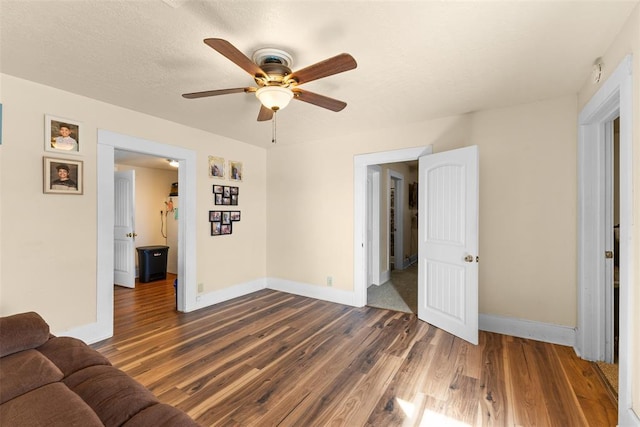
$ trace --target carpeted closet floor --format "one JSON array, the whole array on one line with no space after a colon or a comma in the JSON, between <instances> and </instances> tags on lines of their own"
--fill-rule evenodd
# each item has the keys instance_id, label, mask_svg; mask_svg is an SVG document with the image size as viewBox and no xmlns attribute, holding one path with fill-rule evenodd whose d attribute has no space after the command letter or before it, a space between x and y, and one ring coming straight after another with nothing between
<instances>
[{"instance_id":1,"label":"carpeted closet floor","mask_svg":"<svg viewBox=\"0 0 640 427\"><path fill-rule=\"evenodd\" d=\"M417 292L418 270L418 264L416 263L403 270L392 270L389 281L379 286L373 285L368 287L367 294L367 305L372 307L383 308L398 311L412 313L417 313Z\"/></svg>"}]
</instances>

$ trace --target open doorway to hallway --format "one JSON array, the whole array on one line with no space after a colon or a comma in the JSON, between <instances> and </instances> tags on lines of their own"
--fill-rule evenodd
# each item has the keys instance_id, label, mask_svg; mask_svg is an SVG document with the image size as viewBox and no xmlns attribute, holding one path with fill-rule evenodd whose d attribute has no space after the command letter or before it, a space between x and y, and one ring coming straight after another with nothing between
<instances>
[{"instance_id":1,"label":"open doorway to hallway","mask_svg":"<svg viewBox=\"0 0 640 427\"><path fill-rule=\"evenodd\" d=\"M178 273L178 232L179 192L177 163L163 157L123 150L114 150L115 180L115 199L116 213L115 218L114 249L115 257L114 270L115 284L135 288L148 283L152 284L172 278L173 285ZM121 229L120 222L130 224L127 234ZM120 202L125 199L132 199L127 202ZM175 303L173 309L178 309Z\"/></svg>"},{"instance_id":2,"label":"open doorway to hallway","mask_svg":"<svg viewBox=\"0 0 640 427\"><path fill-rule=\"evenodd\" d=\"M380 279L377 283L370 281L367 291L367 305L374 307L413 313L417 313L418 271L417 264L418 209L417 198L418 176L418 161L407 161L376 165L381 175L379 190L379 196L372 209L379 213L378 232L373 234L379 237L379 257Z\"/></svg>"}]
</instances>

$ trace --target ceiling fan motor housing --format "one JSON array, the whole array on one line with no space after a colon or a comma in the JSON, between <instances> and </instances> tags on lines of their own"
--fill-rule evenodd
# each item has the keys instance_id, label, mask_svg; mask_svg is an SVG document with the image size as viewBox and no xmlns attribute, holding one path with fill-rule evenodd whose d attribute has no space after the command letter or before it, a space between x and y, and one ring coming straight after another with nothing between
<instances>
[{"instance_id":1,"label":"ceiling fan motor housing","mask_svg":"<svg viewBox=\"0 0 640 427\"><path fill-rule=\"evenodd\" d=\"M268 85L280 85L284 82L284 78L292 72L290 67L292 66L292 56L288 53L282 50L274 48L263 48L254 52L252 59L268 76L267 82L262 82ZM255 81L260 84L259 79Z\"/></svg>"}]
</instances>

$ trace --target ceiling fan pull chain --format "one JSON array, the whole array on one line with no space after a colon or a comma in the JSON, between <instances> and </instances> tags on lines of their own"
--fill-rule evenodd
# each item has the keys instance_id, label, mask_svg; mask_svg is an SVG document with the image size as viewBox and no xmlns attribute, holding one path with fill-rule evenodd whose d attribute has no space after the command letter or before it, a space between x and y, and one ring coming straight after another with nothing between
<instances>
[{"instance_id":1,"label":"ceiling fan pull chain","mask_svg":"<svg viewBox=\"0 0 640 427\"><path fill-rule=\"evenodd\" d=\"M272 143L276 143L276 124L277 110L274 110L274 112L272 122Z\"/></svg>"}]
</instances>

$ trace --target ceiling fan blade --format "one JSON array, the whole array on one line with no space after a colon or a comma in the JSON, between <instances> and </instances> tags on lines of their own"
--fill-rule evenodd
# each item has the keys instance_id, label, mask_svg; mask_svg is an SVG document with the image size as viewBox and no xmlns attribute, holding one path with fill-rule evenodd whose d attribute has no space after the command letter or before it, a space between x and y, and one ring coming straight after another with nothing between
<instances>
[{"instance_id":1,"label":"ceiling fan blade","mask_svg":"<svg viewBox=\"0 0 640 427\"><path fill-rule=\"evenodd\" d=\"M215 38L207 38L203 42L224 56L254 77L266 77L266 73L261 68L229 42L223 39Z\"/></svg>"},{"instance_id":2,"label":"ceiling fan blade","mask_svg":"<svg viewBox=\"0 0 640 427\"><path fill-rule=\"evenodd\" d=\"M341 101L311 92L297 88L293 89L294 93L294 99L296 99L331 110L336 112L340 111L345 108L347 104L345 102Z\"/></svg>"},{"instance_id":3,"label":"ceiling fan blade","mask_svg":"<svg viewBox=\"0 0 640 427\"><path fill-rule=\"evenodd\" d=\"M263 105L262 104L258 115L257 121L267 121L272 119L274 113L273 110L272 110L268 108Z\"/></svg>"},{"instance_id":4,"label":"ceiling fan blade","mask_svg":"<svg viewBox=\"0 0 640 427\"><path fill-rule=\"evenodd\" d=\"M188 93L181 95L185 98L189 99L193 99L205 97L215 96L228 94L246 92L255 92L256 89L252 87L247 87L245 88L236 88L216 90L204 91L200 92Z\"/></svg>"},{"instance_id":5,"label":"ceiling fan blade","mask_svg":"<svg viewBox=\"0 0 640 427\"><path fill-rule=\"evenodd\" d=\"M350 55L346 53L343 53L294 72L287 78L296 80L298 84L302 84L311 81L357 68L357 64L354 58Z\"/></svg>"}]
</instances>

